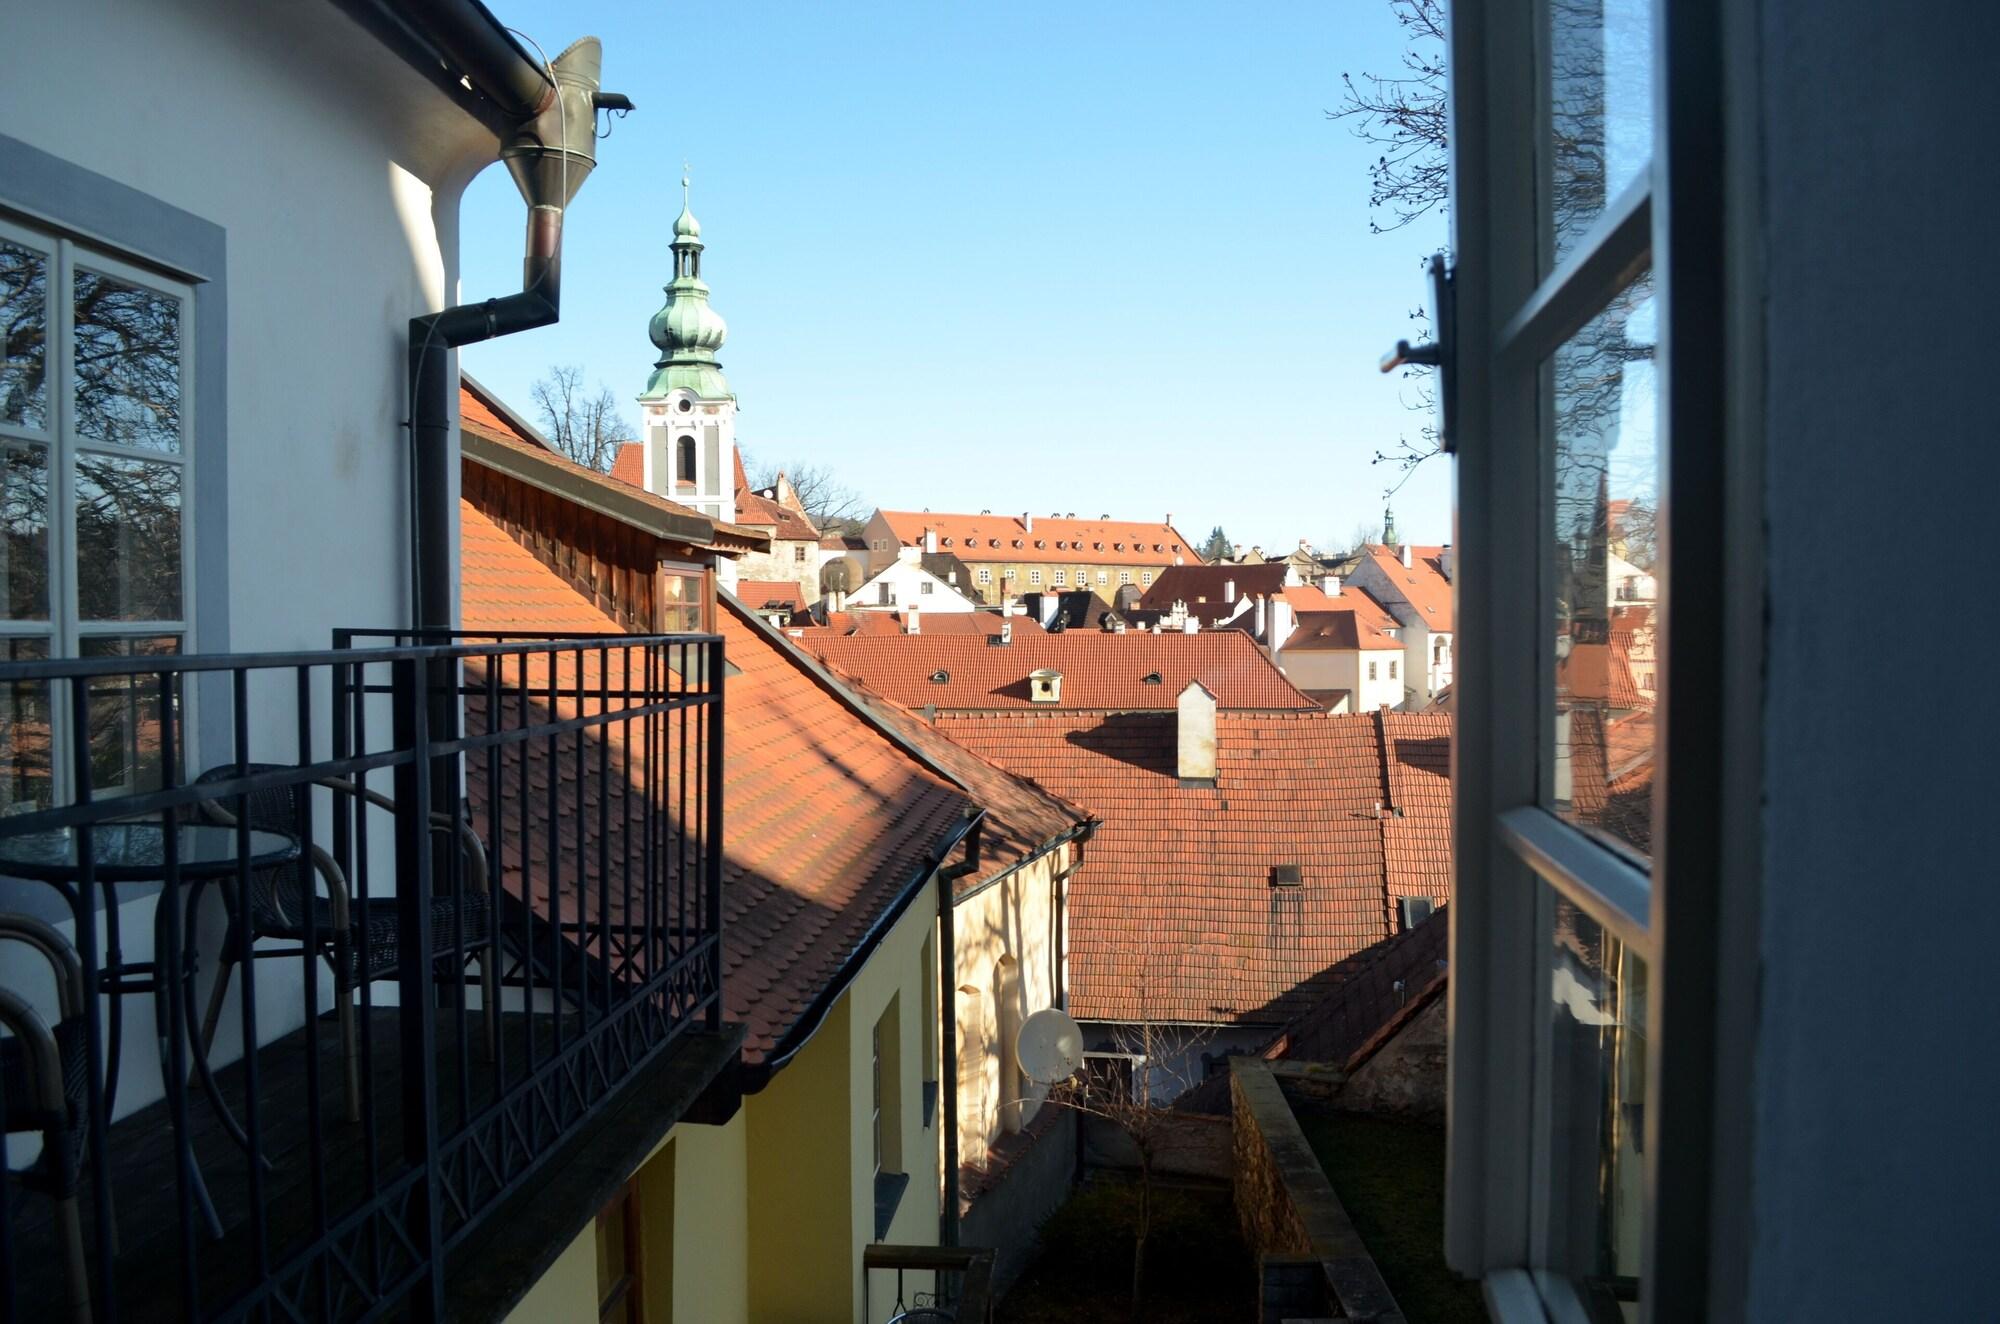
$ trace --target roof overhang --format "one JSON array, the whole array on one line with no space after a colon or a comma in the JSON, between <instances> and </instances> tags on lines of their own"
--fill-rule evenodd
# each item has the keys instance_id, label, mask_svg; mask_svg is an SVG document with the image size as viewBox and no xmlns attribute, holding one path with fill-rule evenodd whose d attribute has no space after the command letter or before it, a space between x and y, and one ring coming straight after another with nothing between
<instances>
[{"instance_id":1,"label":"roof overhang","mask_svg":"<svg viewBox=\"0 0 2000 1324\"><path fill-rule=\"evenodd\" d=\"M334 4L372 34L389 51L437 87L449 99L504 142L520 124L539 113L556 94L544 64L531 56L480 0L333 0Z\"/></svg>"},{"instance_id":2,"label":"roof overhang","mask_svg":"<svg viewBox=\"0 0 2000 1324\"><path fill-rule=\"evenodd\" d=\"M716 522L695 513L680 514L658 508L635 491L631 496L608 484L598 484L551 459L545 460L531 451L491 440L470 428L460 429L463 458L659 538L704 547L715 547L748 532L721 525L732 534L722 534ZM767 541L759 540L755 547L768 546Z\"/></svg>"}]
</instances>

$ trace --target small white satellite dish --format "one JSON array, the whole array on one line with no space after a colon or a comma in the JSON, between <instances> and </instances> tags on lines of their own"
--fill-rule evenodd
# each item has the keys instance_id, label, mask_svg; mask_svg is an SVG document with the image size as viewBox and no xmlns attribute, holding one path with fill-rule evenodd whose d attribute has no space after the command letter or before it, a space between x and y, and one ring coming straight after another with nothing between
<instances>
[{"instance_id":1,"label":"small white satellite dish","mask_svg":"<svg viewBox=\"0 0 2000 1324\"><path fill-rule=\"evenodd\" d=\"M1078 1071L1083 1062L1084 1044L1080 1027L1068 1013L1057 1008L1048 1008L1032 1014L1024 1021L1017 1035L1017 1057L1022 1070L1035 1084L1048 1085L1068 1079Z\"/></svg>"}]
</instances>

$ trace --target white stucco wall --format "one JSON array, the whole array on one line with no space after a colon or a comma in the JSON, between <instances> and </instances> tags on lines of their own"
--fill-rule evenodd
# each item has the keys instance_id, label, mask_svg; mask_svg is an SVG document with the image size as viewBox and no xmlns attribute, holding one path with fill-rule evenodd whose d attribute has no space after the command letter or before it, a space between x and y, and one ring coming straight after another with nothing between
<instances>
[{"instance_id":1,"label":"white stucco wall","mask_svg":"<svg viewBox=\"0 0 2000 1324\"><path fill-rule=\"evenodd\" d=\"M978 609L979 604L958 591L945 581L925 570L912 559L899 559L885 567L866 583L848 595L847 606L850 610L899 610L915 607L925 612L969 612ZM881 600L882 587L888 588L888 601Z\"/></svg>"},{"instance_id":2,"label":"white stucco wall","mask_svg":"<svg viewBox=\"0 0 2000 1324\"><path fill-rule=\"evenodd\" d=\"M190 554L196 565L192 650L326 649L335 626L385 626L408 620L406 339L408 320L456 298L457 207L464 184L498 146L484 129L331 4L269 5L246 0L82 0L64 5L9 4L1 25L9 66L35 75L0 80L0 133L48 156L91 197L125 198L118 185L221 229L221 269L179 271L200 287L193 334L198 348L222 321L221 353L191 356L194 464L223 455L223 501L191 499ZM128 998L120 1114L159 1096L149 999ZM292 704L280 685L253 686L251 758L294 758ZM260 1032L279 1035L302 1022L296 962L259 962ZM26 200L32 182L0 172L0 202L77 228L75 196ZM125 952L149 952L154 901L147 896L122 907ZM175 265L140 237L102 245L109 252ZM199 940L211 953L220 940L220 906L212 900ZM235 1056L233 1006L218 1041L218 1062ZM191 762L200 768L231 756L196 744ZM226 377L219 409L206 406L203 393Z\"/></svg>"}]
</instances>

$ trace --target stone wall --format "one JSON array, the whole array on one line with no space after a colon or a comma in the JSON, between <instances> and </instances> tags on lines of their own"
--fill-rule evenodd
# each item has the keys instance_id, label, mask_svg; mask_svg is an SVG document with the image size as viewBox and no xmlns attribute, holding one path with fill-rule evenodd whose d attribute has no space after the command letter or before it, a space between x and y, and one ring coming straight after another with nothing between
<instances>
[{"instance_id":1,"label":"stone wall","mask_svg":"<svg viewBox=\"0 0 2000 1324\"><path fill-rule=\"evenodd\" d=\"M1404 1317L1321 1168L1267 1063L1253 1059L1233 1058L1231 1079L1235 1203L1244 1239L1259 1262L1260 1318L1283 1319L1318 1312L1348 1319L1403 1324Z\"/></svg>"},{"instance_id":2,"label":"stone wall","mask_svg":"<svg viewBox=\"0 0 2000 1324\"><path fill-rule=\"evenodd\" d=\"M1333 1101L1337 1107L1360 1112L1411 1116L1442 1121L1445 1114L1446 1072L1448 1057L1446 1003L1440 996L1402 1027L1391 1040L1354 1069Z\"/></svg>"},{"instance_id":3,"label":"stone wall","mask_svg":"<svg viewBox=\"0 0 2000 1324\"><path fill-rule=\"evenodd\" d=\"M960 1245L991 1247L995 1254L993 1280L996 1296L1013 1284L1032 1257L1039 1226L1069 1197L1077 1167L1078 1113L1053 1105L1044 1107L1031 1125L994 1146L994 1164L964 1179L965 1198L961 1208Z\"/></svg>"},{"instance_id":4,"label":"stone wall","mask_svg":"<svg viewBox=\"0 0 2000 1324\"><path fill-rule=\"evenodd\" d=\"M1153 1116L1153 1174L1160 1177L1229 1182L1235 1165L1232 1149L1232 1129L1227 1118L1178 1113L1162 1109ZM1130 1135L1114 1123L1099 1117L1083 1118L1083 1161L1086 1168L1136 1171L1139 1166L1138 1150Z\"/></svg>"}]
</instances>

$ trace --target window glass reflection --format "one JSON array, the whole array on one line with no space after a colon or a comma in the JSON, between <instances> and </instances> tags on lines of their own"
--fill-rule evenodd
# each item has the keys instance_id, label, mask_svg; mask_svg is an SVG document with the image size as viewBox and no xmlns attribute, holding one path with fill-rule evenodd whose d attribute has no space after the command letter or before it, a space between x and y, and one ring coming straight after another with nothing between
<instances>
[{"instance_id":1,"label":"window glass reflection","mask_svg":"<svg viewBox=\"0 0 2000 1324\"><path fill-rule=\"evenodd\" d=\"M1554 917L1550 991L1551 1039L1548 1155L1549 1267L1574 1278L1597 1319L1635 1318L1644 1226L1643 1135L1647 1042L1646 1008L1648 969L1642 958L1552 889Z\"/></svg>"},{"instance_id":2,"label":"window glass reflection","mask_svg":"<svg viewBox=\"0 0 2000 1324\"><path fill-rule=\"evenodd\" d=\"M74 401L78 436L88 441L167 452L181 450L181 303L176 297L78 267L74 275L73 310Z\"/></svg>"},{"instance_id":3,"label":"window glass reflection","mask_svg":"<svg viewBox=\"0 0 2000 1324\"><path fill-rule=\"evenodd\" d=\"M0 586L4 586L4 619L45 621L49 619L48 501L49 497L48 447L21 444L0 449Z\"/></svg>"},{"instance_id":4,"label":"window glass reflection","mask_svg":"<svg viewBox=\"0 0 2000 1324\"><path fill-rule=\"evenodd\" d=\"M1655 306L1649 274L1628 287L1554 355L1552 408L1553 478L1549 500L1555 607L1553 702L1547 709L1553 729L1552 809L1573 822L1632 851L1650 853L1656 683L1655 617L1665 585L1657 555L1655 526L1661 453L1654 386Z\"/></svg>"},{"instance_id":5,"label":"window glass reflection","mask_svg":"<svg viewBox=\"0 0 2000 1324\"><path fill-rule=\"evenodd\" d=\"M1643 0L1549 0L1550 50L1550 141L1546 159L1547 197L1555 249L1547 267L1567 255L1577 239L1650 161L1652 132L1652 6Z\"/></svg>"},{"instance_id":6,"label":"window glass reflection","mask_svg":"<svg viewBox=\"0 0 2000 1324\"><path fill-rule=\"evenodd\" d=\"M0 814L27 812L49 807L54 801L49 686L43 681L14 681L0 684ZM44 637L0 637L0 660L11 662L41 661L49 657L49 640Z\"/></svg>"},{"instance_id":7,"label":"window glass reflection","mask_svg":"<svg viewBox=\"0 0 2000 1324\"><path fill-rule=\"evenodd\" d=\"M75 499L79 617L84 620L177 620L182 616L181 509L182 466L117 456L85 454L77 458Z\"/></svg>"},{"instance_id":8,"label":"window glass reflection","mask_svg":"<svg viewBox=\"0 0 2000 1324\"><path fill-rule=\"evenodd\" d=\"M47 428L47 339L49 255L0 239L0 422L37 430Z\"/></svg>"},{"instance_id":9,"label":"window glass reflection","mask_svg":"<svg viewBox=\"0 0 2000 1324\"><path fill-rule=\"evenodd\" d=\"M179 709L179 676L168 675L164 692L159 675L140 672L92 678L88 683L88 743L93 794L149 792L163 786L165 736L162 717ZM80 657L125 657L135 659L134 667L143 666L144 658L171 656L180 652L180 637L98 636L80 640ZM182 731L176 726L177 743Z\"/></svg>"}]
</instances>

